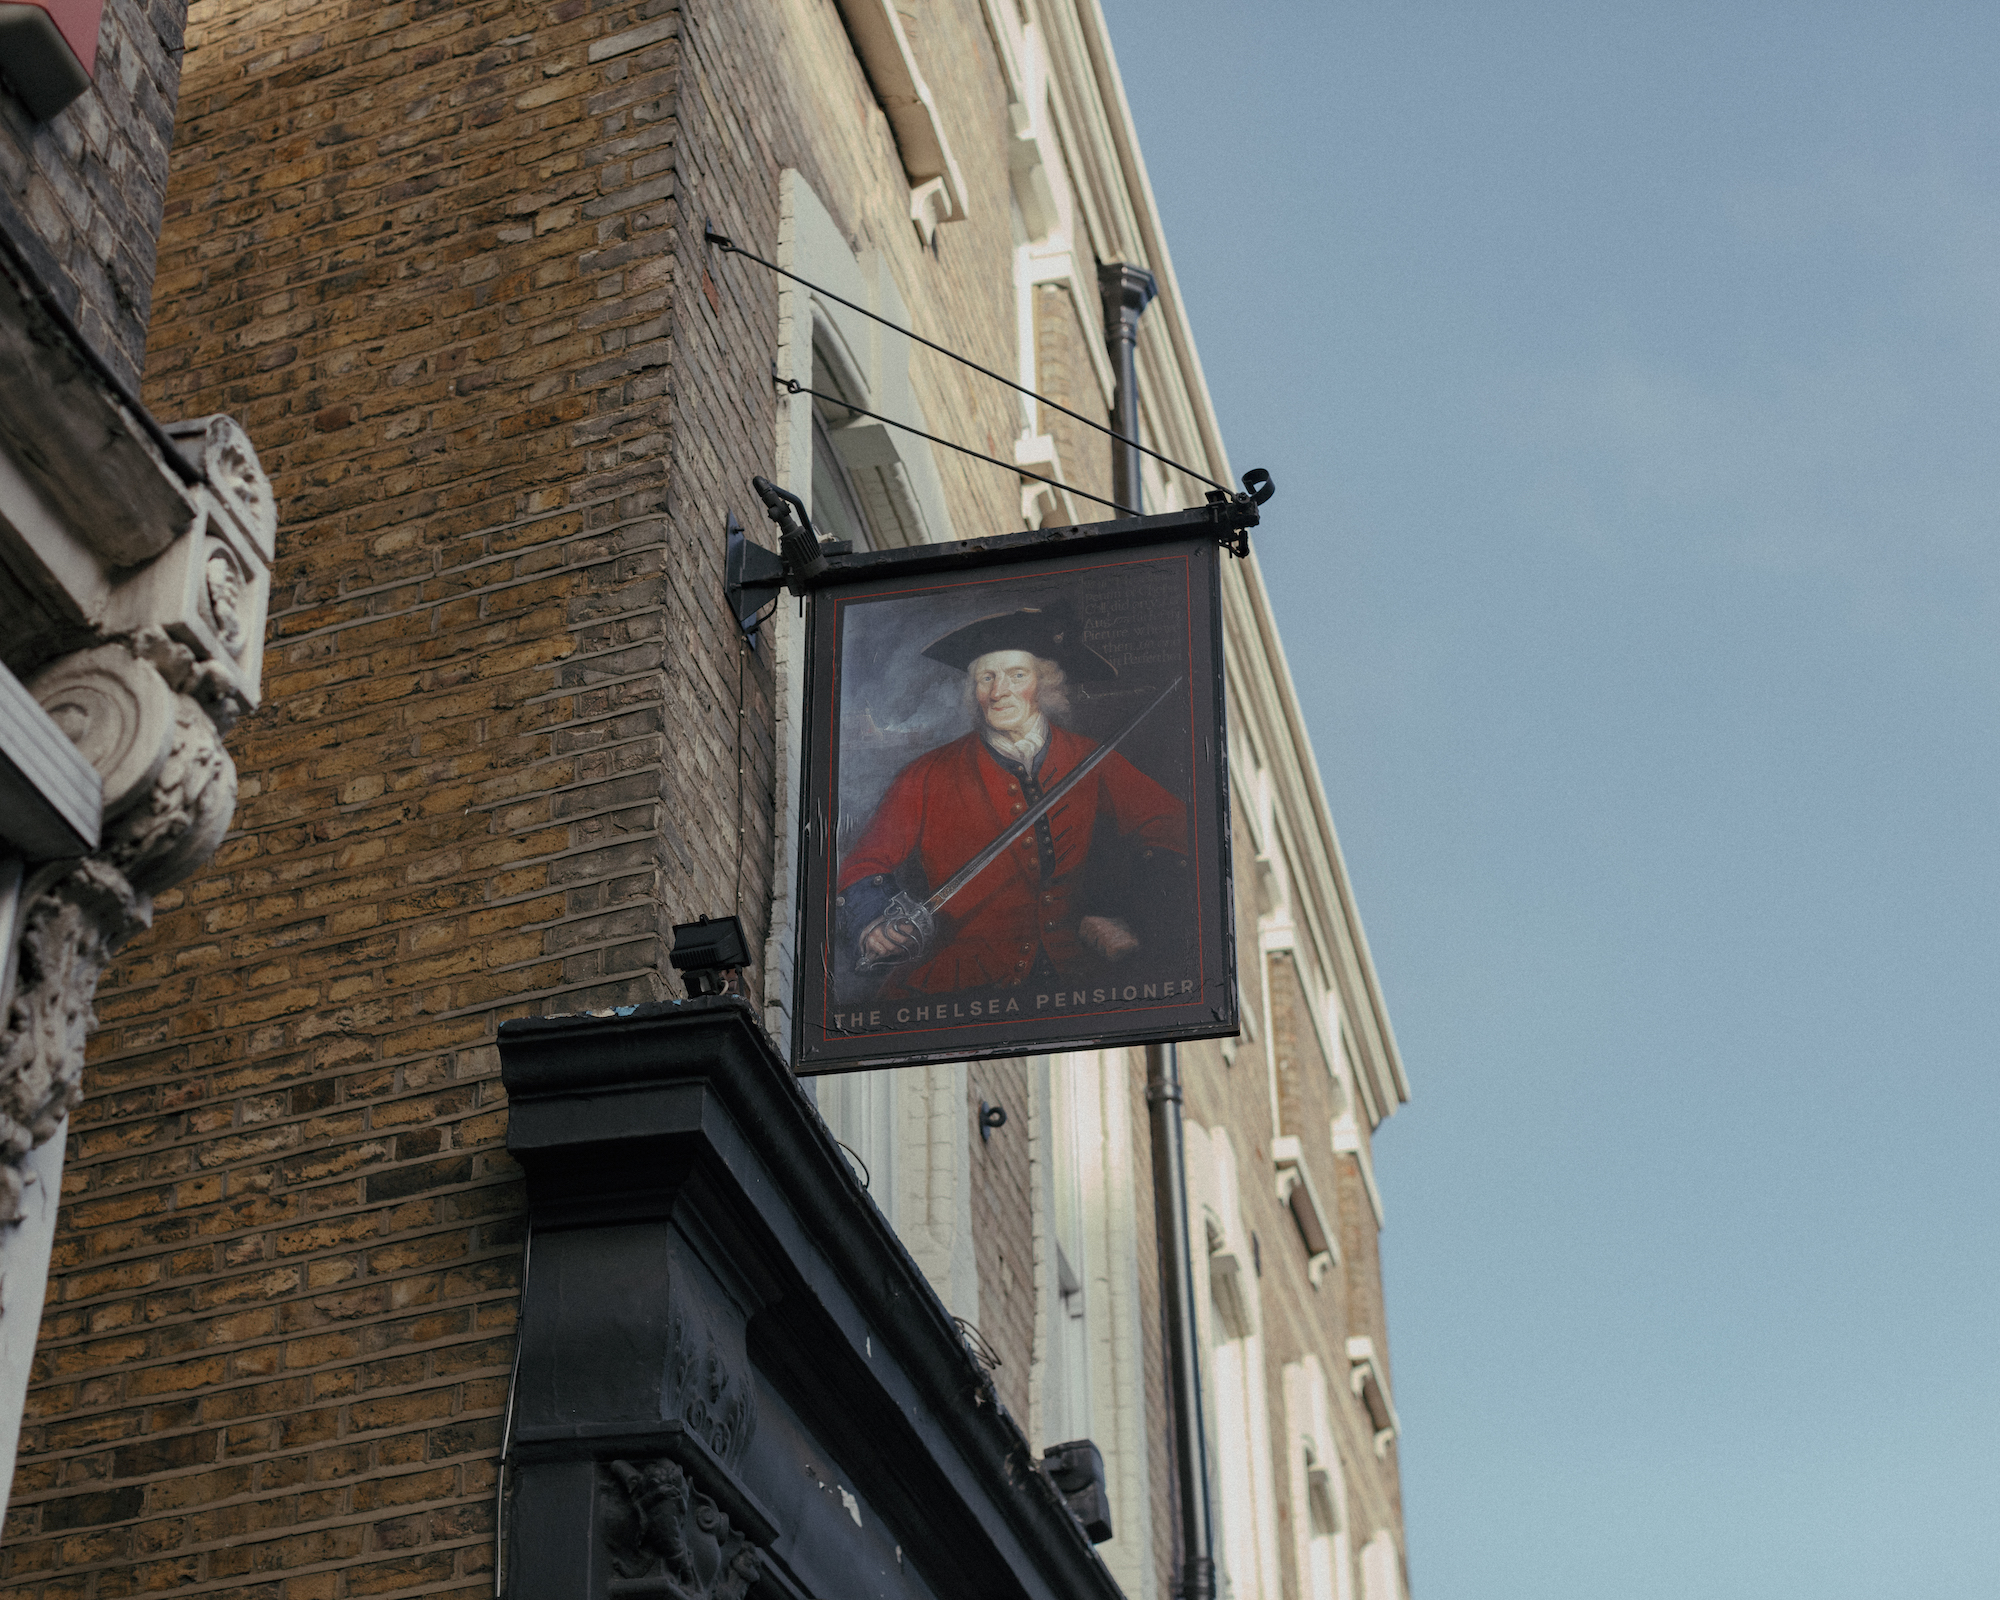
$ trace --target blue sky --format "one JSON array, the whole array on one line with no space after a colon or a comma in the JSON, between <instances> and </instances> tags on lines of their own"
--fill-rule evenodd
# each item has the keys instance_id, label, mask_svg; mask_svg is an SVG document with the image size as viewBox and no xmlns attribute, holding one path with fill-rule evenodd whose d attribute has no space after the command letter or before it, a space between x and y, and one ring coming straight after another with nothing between
<instances>
[{"instance_id":1,"label":"blue sky","mask_svg":"<svg viewBox=\"0 0 2000 1600\"><path fill-rule=\"evenodd\" d=\"M2000 7L1882 6L1105 3L1202 356L1238 468L1269 466L1280 489L1257 541L1417 1098L1377 1138L1415 1600L1742 1600L2000 1594L2000 1073Z\"/></svg>"}]
</instances>

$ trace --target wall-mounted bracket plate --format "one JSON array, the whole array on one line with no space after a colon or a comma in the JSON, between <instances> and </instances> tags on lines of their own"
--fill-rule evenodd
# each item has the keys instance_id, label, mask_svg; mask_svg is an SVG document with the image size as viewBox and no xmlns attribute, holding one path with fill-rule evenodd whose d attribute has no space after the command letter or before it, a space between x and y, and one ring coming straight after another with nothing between
<instances>
[{"instance_id":1,"label":"wall-mounted bracket plate","mask_svg":"<svg viewBox=\"0 0 2000 1600\"><path fill-rule=\"evenodd\" d=\"M725 588L735 620L753 648L757 645L762 613L775 602L784 585L784 565L780 556L748 539L738 519L730 512L726 520Z\"/></svg>"}]
</instances>

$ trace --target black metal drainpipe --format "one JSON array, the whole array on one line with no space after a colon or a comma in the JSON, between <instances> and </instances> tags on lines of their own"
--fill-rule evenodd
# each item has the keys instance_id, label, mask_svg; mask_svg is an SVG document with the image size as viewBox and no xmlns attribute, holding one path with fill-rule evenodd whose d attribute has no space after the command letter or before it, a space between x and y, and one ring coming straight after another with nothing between
<instances>
[{"instance_id":1,"label":"black metal drainpipe","mask_svg":"<svg viewBox=\"0 0 2000 1600\"><path fill-rule=\"evenodd\" d=\"M1181 1567L1177 1592L1184 1600L1213 1600L1216 1591L1190 1232L1186 1198L1182 1100L1176 1045L1147 1046L1147 1094L1167 1347L1165 1362L1174 1445ZM1139 319L1156 294L1155 279L1143 268L1117 263L1099 266L1108 347L1117 383L1112 426L1117 433L1136 442L1140 438L1135 355ZM1112 499L1135 509L1143 507L1140 452L1114 440Z\"/></svg>"},{"instance_id":2,"label":"black metal drainpipe","mask_svg":"<svg viewBox=\"0 0 2000 1600\"><path fill-rule=\"evenodd\" d=\"M1105 319L1107 344L1117 381L1112 424L1114 432L1134 441L1140 439L1135 357L1139 319L1157 292L1154 278L1148 270L1120 263L1100 265L1099 280ZM1140 453L1115 440L1112 446L1112 499L1137 511L1143 509Z\"/></svg>"},{"instance_id":3,"label":"black metal drainpipe","mask_svg":"<svg viewBox=\"0 0 2000 1600\"><path fill-rule=\"evenodd\" d=\"M1162 1300L1166 1315L1167 1373L1174 1440L1177 1500L1180 1514L1181 1573L1177 1593L1185 1600L1214 1600L1216 1591L1190 1234L1186 1197L1181 1089L1175 1044L1147 1046L1147 1099L1149 1103L1156 1215L1162 1266Z\"/></svg>"}]
</instances>

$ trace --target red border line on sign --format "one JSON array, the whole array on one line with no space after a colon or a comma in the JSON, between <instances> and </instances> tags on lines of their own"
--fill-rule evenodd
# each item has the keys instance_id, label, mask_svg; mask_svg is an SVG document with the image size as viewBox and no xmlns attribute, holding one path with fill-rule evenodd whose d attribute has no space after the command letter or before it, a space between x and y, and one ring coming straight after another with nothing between
<instances>
[{"instance_id":1,"label":"red border line on sign","mask_svg":"<svg viewBox=\"0 0 2000 1600\"><path fill-rule=\"evenodd\" d=\"M1183 554L1184 590L1187 624L1186 659L1188 666L1188 712L1190 747L1190 845L1194 855L1192 881L1196 888L1197 962L1201 994L1206 997L1206 959L1205 925L1199 901L1203 879L1200 856L1201 829L1195 825L1194 809L1198 804L1198 786L1194 775L1202 769L1198 759L1192 638L1192 593L1191 556ZM1221 916L1233 916L1233 907L1221 907ZM1218 706L1218 719L1224 714L1223 707Z\"/></svg>"}]
</instances>

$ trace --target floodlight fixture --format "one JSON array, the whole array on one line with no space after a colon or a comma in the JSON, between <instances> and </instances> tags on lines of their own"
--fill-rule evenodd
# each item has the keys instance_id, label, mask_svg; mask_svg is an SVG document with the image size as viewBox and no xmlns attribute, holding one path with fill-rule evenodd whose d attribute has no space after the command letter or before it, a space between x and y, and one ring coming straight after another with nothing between
<instances>
[{"instance_id":1,"label":"floodlight fixture","mask_svg":"<svg viewBox=\"0 0 2000 1600\"><path fill-rule=\"evenodd\" d=\"M674 926L670 962L682 975L690 996L721 995L729 989L731 977L749 964L750 954L746 936L738 916L708 917Z\"/></svg>"}]
</instances>

